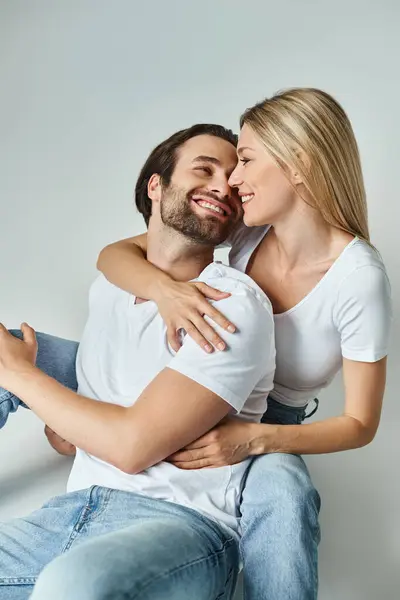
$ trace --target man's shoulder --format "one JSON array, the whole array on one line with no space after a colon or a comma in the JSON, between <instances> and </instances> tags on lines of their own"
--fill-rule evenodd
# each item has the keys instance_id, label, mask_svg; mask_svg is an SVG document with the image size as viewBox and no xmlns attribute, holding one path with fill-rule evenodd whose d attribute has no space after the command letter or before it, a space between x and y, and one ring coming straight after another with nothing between
<instances>
[{"instance_id":1,"label":"man's shoulder","mask_svg":"<svg viewBox=\"0 0 400 600\"><path fill-rule=\"evenodd\" d=\"M218 290L230 293L231 302L234 304L242 304L247 299L253 299L256 303L261 305L266 311L272 315L272 307L269 299L263 290L246 274L224 264L217 262L213 262L205 268L198 278L198 280L204 282Z\"/></svg>"}]
</instances>

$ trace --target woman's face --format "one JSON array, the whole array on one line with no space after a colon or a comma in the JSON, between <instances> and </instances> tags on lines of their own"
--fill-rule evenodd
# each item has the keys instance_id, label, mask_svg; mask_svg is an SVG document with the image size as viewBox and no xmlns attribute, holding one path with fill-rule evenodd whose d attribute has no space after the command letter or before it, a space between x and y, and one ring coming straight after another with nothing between
<instances>
[{"instance_id":1,"label":"woman's face","mask_svg":"<svg viewBox=\"0 0 400 600\"><path fill-rule=\"evenodd\" d=\"M238 157L238 164L230 176L229 183L231 187L236 187L241 198L244 212L243 221L248 226L273 224L280 220L294 208L296 195L295 189L290 180L290 173L286 174L275 162L251 128L245 124L241 130L237 149Z\"/></svg>"}]
</instances>

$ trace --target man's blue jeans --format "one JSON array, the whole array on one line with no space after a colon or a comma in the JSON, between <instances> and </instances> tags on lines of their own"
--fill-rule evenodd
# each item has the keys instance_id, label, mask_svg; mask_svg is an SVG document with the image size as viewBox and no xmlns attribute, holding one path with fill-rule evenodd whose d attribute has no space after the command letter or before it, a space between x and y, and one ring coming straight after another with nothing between
<instances>
[{"instance_id":1,"label":"man's blue jeans","mask_svg":"<svg viewBox=\"0 0 400 600\"><path fill-rule=\"evenodd\" d=\"M16 519L0 526L0 596L1 600L139 600L230 600L234 592L239 564L239 549L237 541L217 524L196 511L168 502L131 493L96 486L89 489L67 494L53 499L26 518Z\"/></svg>"},{"instance_id":2,"label":"man's blue jeans","mask_svg":"<svg viewBox=\"0 0 400 600\"><path fill-rule=\"evenodd\" d=\"M318 587L317 550L320 536L318 521L320 502L318 493L313 486L306 465L300 456L274 453L255 458L249 470L241 504L243 534L240 545L240 549L244 566L244 586L245 600L316 600ZM71 389L76 390L75 360L78 343L38 333L38 367ZM305 416L305 410L287 407L269 399L268 410L263 419L264 423L300 424ZM9 412L14 412L20 403L13 395L0 388L0 426L4 425ZM38 542L33 535L22 532L17 541L21 553L37 547ZM71 565L67 560L69 552L54 562L54 573L60 564L80 573L85 572L72 562L75 555L71 554ZM53 576L53 563L43 573L43 586L51 586L58 576ZM85 585L91 585L91 576L96 579L97 559L92 561L88 559L91 565ZM103 547L100 539L88 542L88 553L95 552L98 546L100 555ZM0 587L0 598L19 600L27 598L27 594L23 595L4 596ZM67 597L100 599L107 596L87 596L78 594ZM186 597L196 600L204 597L200 594L196 596L191 588ZM4 548L3 531L0 526L0 549ZM4 576L0 553L0 583ZM47 595L32 596L32 600L47 599ZM114 499L127 493L112 491ZM206 578L218 577L219 569L215 574L207 572ZM122 550L121 559L124 565L128 557ZM176 544L173 553L179 561L179 552ZM163 598L164 596L143 596L139 593L140 598ZM95 488L97 494L106 494L103 488ZM57 587L54 597L63 598ZM221 594L220 598L229 598L229 585L226 596ZM180 598L180 596L166 595L165 598ZM66 503L71 495L67 494L64 498ZM42 542L39 547L47 546L47 542ZM103 566L99 566L98 575L102 572ZM224 567L222 578L228 573ZM15 573L20 572L15 562ZM13 331L13 335L20 335L19 331ZM131 596L120 596L137 598L134 592ZM86 508L80 504L81 513ZM114 530L110 524L107 531ZM39 525L34 532L41 531ZM110 556L116 555L111 549ZM103 565L103 561L99 559L99 565ZM146 499L150 504L154 500ZM110 594L110 598L119 598ZM10 550L7 555L14 553Z\"/></svg>"}]
</instances>

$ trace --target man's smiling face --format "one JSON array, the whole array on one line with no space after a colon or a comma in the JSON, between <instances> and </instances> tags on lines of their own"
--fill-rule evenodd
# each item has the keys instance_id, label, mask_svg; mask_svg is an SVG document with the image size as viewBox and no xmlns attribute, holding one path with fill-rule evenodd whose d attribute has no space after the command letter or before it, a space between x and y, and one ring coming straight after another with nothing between
<instances>
[{"instance_id":1,"label":"man's smiling face","mask_svg":"<svg viewBox=\"0 0 400 600\"><path fill-rule=\"evenodd\" d=\"M182 145L178 152L176 164L169 186L163 187L160 209L161 220L165 225L174 229L196 242L211 245L217 245L224 241L242 216L242 208L236 191L229 186L228 180L237 163L236 150L232 144L220 138L209 135L200 135L190 139Z\"/></svg>"}]
</instances>

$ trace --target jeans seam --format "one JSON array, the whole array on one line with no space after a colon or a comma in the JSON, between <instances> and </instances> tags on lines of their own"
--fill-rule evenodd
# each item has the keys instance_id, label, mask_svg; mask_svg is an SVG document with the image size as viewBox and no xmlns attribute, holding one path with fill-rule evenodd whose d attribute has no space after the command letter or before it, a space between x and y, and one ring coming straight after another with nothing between
<instances>
[{"instance_id":1,"label":"jeans seam","mask_svg":"<svg viewBox=\"0 0 400 600\"><path fill-rule=\"evenodd\" d=\"M82 510L75 525L67 542L65 546L61 552L62 555L69 550L71 546L83 529L89 520L88 515L90 515L93 493L97 486L91 486L88 501ZM107 488L104 500L100 509L96 513L90 520L95 520L99 518L105 510L108 505L112 490L109 488Z\"/></svg>"},{"instance_id":2,"label":"jeans seam","mask_svg":"<svg viewBox=\"0 0 400 600\"><path fill-rule=\"evenodd\" d=\"M90 521L93 521L98 519L105 511L109 503L110 497L113 490L110 488L100 488L101 490L105 490L104 497L102 501L101 507L99 507L95 514L90 519ZM83 525L87 523L89 519L85 519L83 523Z\"/></svg>"},{"instance_id":3,"label":"jeans seam","mask_svg":"<svg viewBox=\"0 0 400 600\"><path fill-rule=\"evenodd\" d=\"M0 586L21 585L35 585L36 582L38 577L2 577L4 578L0 578Z\"/></svg>"},{"instance_id":4,"label":"jeans seam","mask_svg":"<svg viewBox=\"0 0 400 600\"><path fill-rule=\"evenodd\" d=\"M81 528L77 529L77 527L82 521L82 515L85 515L90 504L92 493L94 486L89 490L89 497L85 505L80 512L79 516L65 545L63 549L61 550L60 555L64 554L71 546L73 542L76 538ZM14 577L0 578L0 585L35 585L39 575L34 577Z\"/></svg>"},{"instance_id":5,"label":"jeans seam","mask_svg":"<svg viewBox=\"0 0 400 600\"><path fill-rule=\"evenodd\" d=\"M225 597L226 599L226 594L228 590L227 587L229 583L232 578L234 569L232 568L231 568L225 581L225 589L217 596L215 600L223 600Z\"/></svg>"},{"instance_id":6,"label":"jeans seam","mask_svg":"<svg viewBox=\"0 0 400 600\"><path fill-rule=\"evenodd\" d=\"M85 517L89 509L93 490L95 486L92 486L89 490L88 498L85 505L81 510L75 524L72 529L71 533L64 547L61 551L60 555L61 555L68 551L75 540L79 534L85 522Z\"/></svg>"},{"instance_id":7,"label":"jeans seam","mask_svg":"<svg viewBox=\"0 0 400 600\"><path fill-rule=\"evenodd\" d=\"M221 549L222 551L226 543L229 543L236 540L231 534L228 538L228 532L223 528L221 526L216 518L210 515L206 516L199 511L191 507L184 505L179 505L178 503L178 507L182 508L189 512L196 518L202 521L202 523L212 530L213 534L219 538L221 540L223 545Z\"/></svg>"},{"instance_id":8,"label":"jeans seam","mask_svg":"<svg viewBox=\"0 0 400 600\"><path fill-rule=\"evenodd\" d=\"M153 576L146 581L141 587L141 588L136 595L132 596L132 600L138 600L141 596L147 587L151 584L162 579L175 574L182 570L200 563L206 562L215 557L218 557L223 554L226 550L228 546L237 543L232 539L225 542L220 550L211 553L206 556L192 561L184 564L160 574L156 577Z\"/></svg>"}]
</instances>

